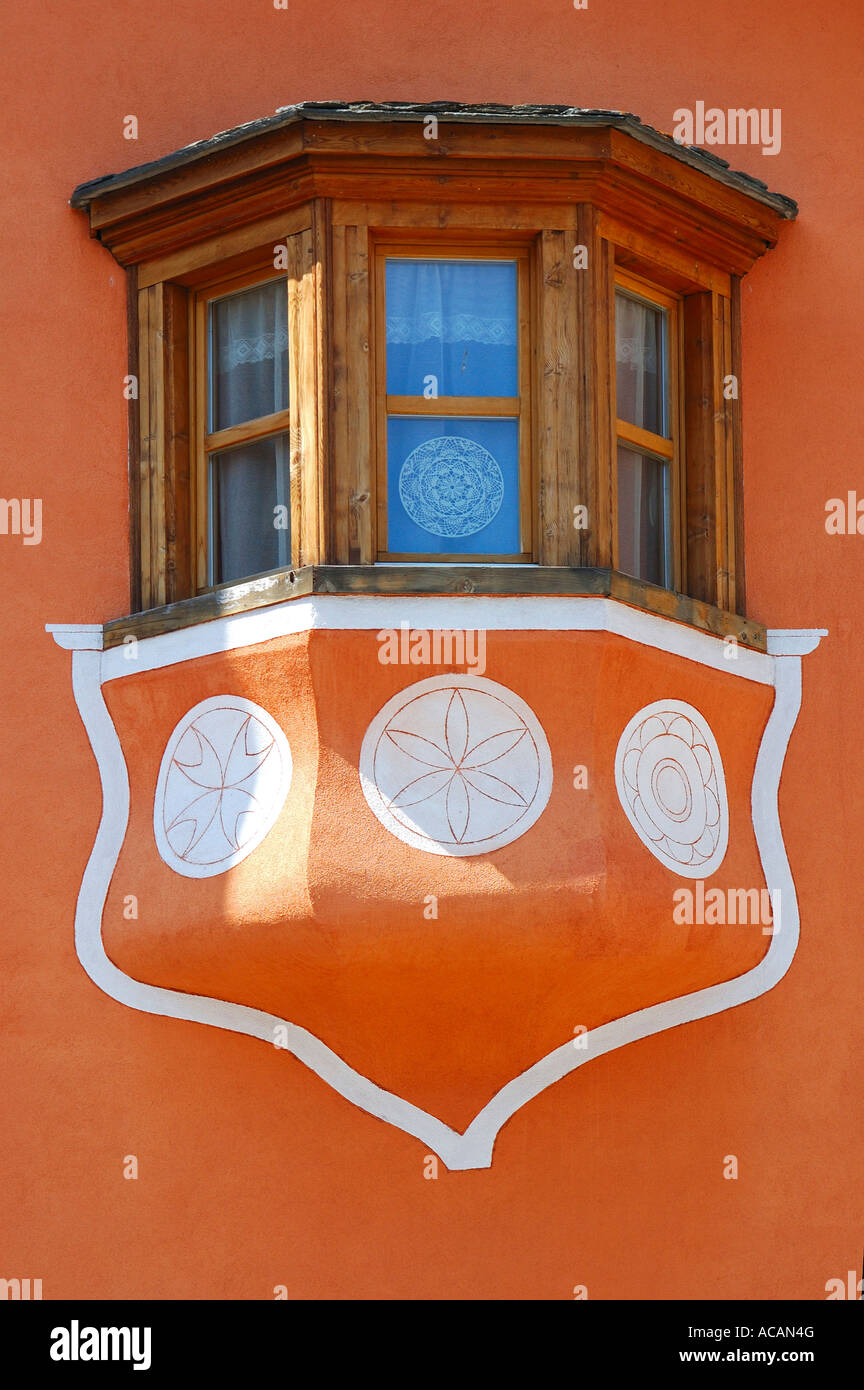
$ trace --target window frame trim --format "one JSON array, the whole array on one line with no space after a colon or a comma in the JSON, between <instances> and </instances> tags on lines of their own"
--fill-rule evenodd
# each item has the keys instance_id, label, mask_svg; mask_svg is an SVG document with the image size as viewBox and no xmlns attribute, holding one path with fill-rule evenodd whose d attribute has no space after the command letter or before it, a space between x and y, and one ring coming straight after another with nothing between
<instances>
[{"instance_id":1,"label":"window frame trim","mask_svg":"<svg viewBox=\"0 0 864 1390\"><path fill-rule=\"evenodd\" d=\"M534 274L533 241L521 233L502 232L482 240L465 240L464 234L406 228L399 240L371 231L370 244L373 341L371 384L372 438L373 455L371 471L375 484L375 534L372 564L536 564L536 471L532 407L533 366L537 333L531 288ZM436 403L416 410L392 411L389 403L411 399L386 394L386 262L388 258L424 260L515 261L517 269L517 366L519 393L517 398L489 397L488 401L500 406L517 399L520 551L512 554L477 552L392 552L382 543L388 536L388 484L387 423L390 413L422 418L442 414L472 418L514 417L503 409L459 411L458 406L465 401L484 401L488 398L436 397ZM447 412L436 404L440 401L451 402L454 408Z\"/></svg>"},{"instance_id":2,"label":"window frame trim","mask_svg":"<svg viewBox=\"0 0 864 1390\"><path fill-rule=\"evenodd\" d=\"M617 448L622 442L640 451L664 458L669 467L670 493L669 521L672 533L670 540L671 582L664 586L681 593L687 592L685 542L686 528L687 465L684 413L684 367L682 317L682 296L628 270L616 267L613 282L613 299L619 289L631 298L665 310L666 320L665 406L664 411L668 419L670 435L665 437L632 425L617 415L617 384L616 317L613 311L610 339L612 359L610 388L615 426L613 445L612 508L612 545L613 567L620 571L617 489Z\"/></svg>"},{"instance_id":3,"label":"window frame trim","mask_svg":"<svg viewBox=\"0 0 864 1390\"><path fill-rule=\"evenodd\" d=\"M294 381L290 361L290 325L289 330L289 404L287 409L209 433L207 429L212 389L212 358L209 334L209 307L213 302L261 285L281 280L285 281L286 317L290 300L290 277L288 271L273 269L271 260L269 268L265 265L199 286L189 296L190 472L191 476L189 524L194 556L192 575L195 595L216 588L220 582L214 578L215 550L212 499L212 458L217 453L281 433L288 433L290 458L291 438L297 415L297 403L293 396ZM289 496L289 512L293 510Z\"/></svg>"}]
</instances>

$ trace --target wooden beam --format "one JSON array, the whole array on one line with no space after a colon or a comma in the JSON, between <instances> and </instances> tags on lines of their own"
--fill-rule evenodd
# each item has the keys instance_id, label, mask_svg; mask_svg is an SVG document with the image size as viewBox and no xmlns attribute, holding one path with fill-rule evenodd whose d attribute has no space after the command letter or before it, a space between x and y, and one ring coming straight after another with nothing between
<instances>
[{"instance_id":1,"label":"wooden beam","mask_svg":"<svg viewBox=\"0 0 864 1390\"><path fill-rule=\"evenodd\" d=\"M127 635L141 639L309 595L358 594L373 596L496 596L519 595L573 597L606 597L719 636L732 636L753 650L766 651L766 631L760 625L685 596L603 568L448 565L412 565L375 566L321 566L274 572L240 584L226 585L187 600L106 624L103 630L105 648L121 644ZM466 612L466 625L471 626L470 610Z\"/></svg>"},{"instance_id":2,"label":"wooden beam","mask_svg":"<svg viewBox=\"0 0 864 1390\"><path fill-rule=\"evenodd\" d=\"M737 397L728 403L731 422L733 486L734 544L734 593L732 599L735 611L746 614L747 610L744 529L742 398L741 291L740 277L732 277L730 302L731 322L731 371L736 381Z\"/></svg>"},{"instance_id":3,"label":"wooden beam","mask_svg":"<svg viewBox=\"0 0 864 1390\"><path fill-rule=\"evenodd\" d=\"M334 489L333 558L340 564L372 564L375 558L374 525L375 489L373 467L371 400L371 301L369 232L365 225L332 227L332 338L333 384L331 427L331 445Z\"/></svg>"},{"instance_id":4,"label":"wooden beam","mask_svg":"<svg viewBox=\"0 0 864 1390\"><path fill-rule=\"evenodd\" d=\"M171 168L124 187L96 191L89 204L90 226L123 264L180 254L200 242L284 213L313 198L388 203L404 201L522 205L547 202L562 207L589 200L635 228L662 235L697 260L707 260L728 273L742 274L776 240L783 213L743 186L735 185L613 126L573 127L441 122L436 141L425 140L420 122L328 122L309 117L291 128L269 132L186 165ZM349 220L356 226L374 219L358 211ZM534 225L561 226L560 219Z\"/></svg>"},{"instance_id":5,"label":"wooden beam","mask_svg":"<svg viewBox=\"0 0 864 1390\"><path fill-rule=\"evenodd\" d=\"M543 231L539 238L536 278L539 327L536 368L535 461L538 495L537 561L542 565L575 565L581 560L580 536L574 526L575 507L586 502L580 466L579 407L581 385L579 339L579 273L573 269L573 249L576 239L575 224L567 228Z\"/></svg>"},{"instance_id":6,"label":"wooden beam","mask_svg":"<svg viewBox=\"0 0 864 1390\"><path fill-rule=\"evenodd\" d=\"M287 237L288 257L288 283L289 388L291 417L290 444L291 511L291 540L292 562L298 568L321 559L322 500L318 390L319 386L319 312L318 289L319 273L313 229L308 229Z\"/></svg>"},{"instance_id":7,"label":"wooden beam","mask_svg":"<svg viewBox=\"0 0 864 1390\"><path fill-rule=\"evenodd\" d=\"M332 301L332 210L329 198L316 198L312 204L313 308L314 321L310 324L314 349L315 392L307 400L308 424L304 427L309 431L314 430L315 488L317 512L314 529L310 525L305 560L329 561L333 556L333 511L335 496L335 483L330 445L333 398L332 371L333 306Z\"/></svg>"},{"instance_id":8,"label":"wooden beam","mask_svg":"<svg viewBox=\"0 0 864 1390\"><path fill-rule=\"evenodd\" d=\"M730 298L715 293L712 297L714 388L714 438L717 577L714 601L719 607L732 611L735 600L735 512L732 401L726 398L725 384L732 372L732 335Z\"/></svg>"},{"instance_id":9,"label":"wooden beam","mask_svg":"<svg viewBox=\"0 0 864 1390\"><path fill-rule=\"evenodd\" d=\"M717 592L717 531L715 511L715 385L714 332L712 294L706 292L685 296L683 313L684 345L686 496L686 585L693 598L714 604Z\"/></svg>"},{"instance_id":10,"label":"wooden beam","mask_svg":"<svg viewBox=\"0 0 864 1390\"><path fill-rule=\"evenodd\" d=\"M186 292L180 287L164 283L138 292L138 323L142 348L139 364L139 420L138 511L141 578L140 601L146 607L172 601L191 592L189 431L188 306Z\"/></svg>"},{"instance_id":11,"label":"wooden beam","mask_svg":"<svg viewBox=\"0 0 864 1390\"><path fill-rule=\"evenodd\" d=\"M576 210L575 244L587 253L586 267L570 271L576 282L579 371L579 384L576 408L578 415L578 441L581 501L588 507L588 527L575 533L580 540L579 561L582 565L612 567L614 556L614 527L616 487L614 394L612 376L614 317L614 253L611 244L601 235L597 210L590 204L579 204Z\"/></svg>"},{"instance_id":12,"label":"wooden beam","mask_svg":"<svg viewBox=\"0 0 864 1390\"><path fill-rule=\"evenodd\" d=\"M127 372L134 387L128 397L127 420L128 435L127 460L128 511L129 515L129 578L130 610L135 613L143 607L141 585L141 511L140 462L141 444L140 421L141 387L139 365L140 338L138 324L138 279L137 268L133 266L126 271L127 302Z\"/></svg>"}]
</instances>

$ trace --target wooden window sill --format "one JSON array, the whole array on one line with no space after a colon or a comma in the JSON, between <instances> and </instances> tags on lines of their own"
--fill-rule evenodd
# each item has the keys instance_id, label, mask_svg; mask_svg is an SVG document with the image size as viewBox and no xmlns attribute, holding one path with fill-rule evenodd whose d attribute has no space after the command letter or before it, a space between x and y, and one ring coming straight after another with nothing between
<instances>
[{"instance_id":1,"label":"wooden window sill","mask_svg":"<svg viewBox=\"0 0 864 1390\"><path fill-rule=\"evenodd\" d=\"M102 643L106 650L132 638L139 640L289 600L314 595L419 596L499 596L606 597L721 637L733 637L749 648L763 652L767 650L766 630L762 625L705 603L606 568L464 564L391 564L371 566L319 565L273 571L242 582L223 585L193 597L105 623Z\"/></svg>"}]
</instances>

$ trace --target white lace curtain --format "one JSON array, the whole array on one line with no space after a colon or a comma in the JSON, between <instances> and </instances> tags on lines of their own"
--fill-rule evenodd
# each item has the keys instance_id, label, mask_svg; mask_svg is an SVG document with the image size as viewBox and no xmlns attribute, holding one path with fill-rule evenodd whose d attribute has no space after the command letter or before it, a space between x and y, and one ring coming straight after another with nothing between
<instances>
[{"instance_id":1,"label":"white lace curtain","mask_svg":"<svg viewBox=\"0 0 864 1390\"><path fill-rule=\"evenodd\" d=\"M436 377L438 395L515 396L518 392L517 359L517 293L516 264L508 261L445 261L392 258L386 264L386 317L388 393L398 395L421 395L428 377Z\"/></svg>"},{"instance_id":2,"label":"white lace curtain","mask_svg":"<svg viewBox=\"0 0 864 1390\"><path fill-rule=\"evenodd\" d=\"M214 392L212 429L220 429L288 408L288 341L286 280L279 280L215 301L212 311Z\"/></svg>"},{"instance_id":3,"label":"white lace curtain","mask_svg":"<svg viewBox=\"0 0 864 1390\"><path fill-rule=\"evenodd\" d=\"M664 434L662 395L663 312L620 293L616 297L616 373L617 413L619 418L658 434Z\"/></svg>"},{"instance_id":4,"label":"white lace curtain","mask_svg":"<svg viewBox=\"0 0 864 1390\"><path fill-rule=\"evenodd\" d=\"M242 424L289 407L287 285L283 279L216 301L212 307L211 328L212 383L211 430ZM274 526L275 509L279 504L289 507L289 441L287 432L225 451L213 457L214 548L217 560L214 582L227 582L290 563L290 532Z\"/></svg>"}]
</instances>

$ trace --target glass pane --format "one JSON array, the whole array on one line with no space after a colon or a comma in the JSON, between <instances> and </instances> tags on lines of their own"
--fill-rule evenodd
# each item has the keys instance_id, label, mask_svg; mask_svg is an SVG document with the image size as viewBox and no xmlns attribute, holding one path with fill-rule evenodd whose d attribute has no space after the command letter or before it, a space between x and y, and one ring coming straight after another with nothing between
<instances>
[{"instance_id":1,"label":"glass pane","mask_svg":"<svg viewBox=\"0 0 864 1390\"><path fill-rule=\"evenodd\" d=\"M210 482L212 583L217 584L237 580L290 564L289 436L287 432L212 455L210 461Z\"/></svg>"},{"instance_id":2,"label":"glass pane","mask_svg":"<svg viewBox=\"0 0 864 1390\"><path fill-rule=\"evenodd\" d=\"M519 554L519 423L517 419L392 417L388 418L388 546L390 553L481 554Z\"/></svg>"},{"instance_id":3,"label":"glass pane","mask_svg":"<svg viewBox=\"0 0 864 1390\"><path fill-rule=\"evenodd\" d=\"M665 401L665 312L618 292L616 296L616 385L618 418L664 437L668 437Z\"/></svg>"},{"instance_id":4,"label":"glass pane","mask_svg":"<svg viewBox=\"0 0 864 1390\"><path fill-rule=\"evenodd\" d=\"M619 444L617 468L618 501L617 506L619 558L618 567L623 572L661 586L671 586L669 466L666 461L638 452Z\"/></svg>"},{"instance_id":5,"label":"glass pane","mask_svg":"<svg viewBox=\"0 0 864 1390\"><path fill-rule=\"evenodd\" d=\"M392 395L485 396L516 396L518 392L517 347L517 267L515 262L388 259L386 265L387 392Z\"/></svg>"},{"instance_id":6,"label":"glass pane","mask_svg":"<svg viewBox=\"0 0 864 1390\"><path fill-rule=\"evenodd\" d=\"M287 281L281 279L211 302L209 316L210 348L210 390L209 431L216 431L288 408L289 398L287 305Z\"/></svg>"}]
</instances>

